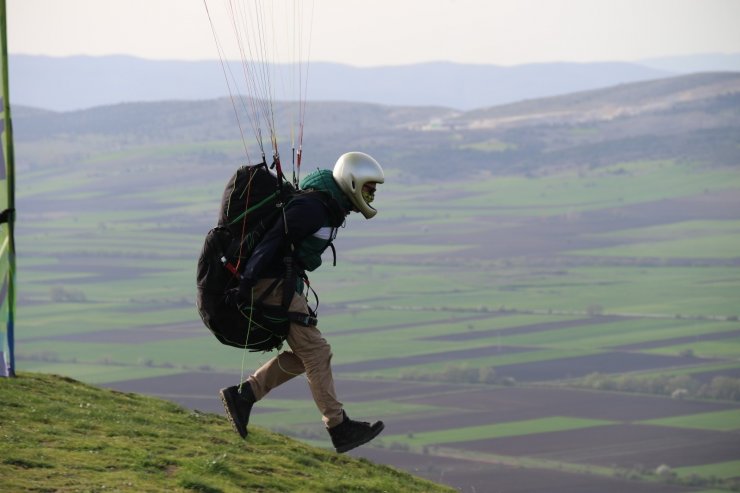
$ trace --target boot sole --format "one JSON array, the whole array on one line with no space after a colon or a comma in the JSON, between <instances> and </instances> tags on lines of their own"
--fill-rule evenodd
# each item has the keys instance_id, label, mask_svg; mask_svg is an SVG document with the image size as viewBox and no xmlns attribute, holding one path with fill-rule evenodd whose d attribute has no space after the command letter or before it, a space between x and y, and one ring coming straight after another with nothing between
<instances>
[{"instance_id":1,"label":"boot sole","mask_svg":"<svg viewBox=\"0 0 740 493\"><path fill-rule=\"evenodd\" d=\"M242 432L234 418L237 414L237 410L231 401L227 398L223 388L219 393L222 402L226 413L227 418L231 424L233 429L245 440L248 435L248 431L245 426Z\"/></svg>"},{"instance_id":2,"label":"boot sole","mask_svg":"<svg viewBox=\"0 0 740 493\"><path fill-rule=\"evenodd\" d=\"M384 429L384 424L380 421L380 425L375 429L373 434L363 439L347 444L341 446L336 448L337 453L343 453L353 449L362 445L369 442L379 435Z\"/></svg>"}]
</instances>

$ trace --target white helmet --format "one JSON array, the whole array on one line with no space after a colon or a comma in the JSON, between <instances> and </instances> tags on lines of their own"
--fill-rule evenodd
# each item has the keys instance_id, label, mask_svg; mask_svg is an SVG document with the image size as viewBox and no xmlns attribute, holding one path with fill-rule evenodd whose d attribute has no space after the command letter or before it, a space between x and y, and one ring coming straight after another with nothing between
<instances>
[{"instance_id":1,"label":"white helmet","mask_svg":"<svg viewBox=\"0 0 740 493\"><path fill-rule=\"evenodd\" d=\"M374 192L363 195L363 187L368 184L384 183L384 174L382 168L374 158L362 152L348 152L339 157L333 169L333 176L340 188L350 200L357 210L362 213L365 218L369 219L376 215L377 210L369 205Z\"/></svg>"}]
</instances>

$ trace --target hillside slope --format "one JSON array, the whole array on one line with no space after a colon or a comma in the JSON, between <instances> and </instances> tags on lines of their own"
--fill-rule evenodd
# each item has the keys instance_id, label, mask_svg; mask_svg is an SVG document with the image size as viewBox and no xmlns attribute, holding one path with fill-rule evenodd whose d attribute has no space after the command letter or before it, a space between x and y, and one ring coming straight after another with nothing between
<instances>
[{"instance_id":1,"label":"hillside slope","mask_svg":"<svg viewBox=\"0 0 740 493\"><path fill-rule=\"evenodd\" d=\"M105 390L67 378L51 375L21 373L17 379L0 379L0 490L5 491L132 491L138 492L179 491L219 492L268 491L311 492L452 491L394 469L315 448L264 430L252 429L246 443L233 433L224 417L189 411L172 403L139 395Z\"/></svg>"},{"instance_id":2,"label":"hillside slope","mask_svg":"<svg viewBox=\"0 0 740 493\"><path fill-rule=\"evenodd\" d=\"M499 174L548 172L554 168L590 168L640 160L670 160L699 163L713 167L736 166L740 128L740 73L710 73L656 80L466 112L439 107L396 107L357 103L328 102L311 104L306 118L304 156L310 167L334 162L337 156L349 149L370 151L377 159L412 179L470 175L485 171ZM238 141L240 133L230 100L190 102L132 103L59 114L22 107L14 108L17 166L22 173L27 165L45 169L62 165L68 174L69 168L100 164L85 162L90 153L100 152L114 160L131 156L132 165L141 165L142 151L148 156L147 166L154 166L152 156L166 156L169 168L176 153L178 161L204 170L211 166L243 161L245 144ZM284 103L274 105L277 128L288 129L292 107ZM259 156L257 147L250 148L253 156ZM167 180L176 178L170 169ZM283 156L291 151L283 146ZM279 141L288 143L287 135Z\"/></svg>"},{"instance_id":3,"label":"hillside slope","mask_svg":"<svg viewBox=\"0 0 740 493\"><path fill-rule=\"evenodd\" d=\"M580 92L559 96L470 111L454 119L457 126L465 124L472 128L482 129L486 128L528 126L535 124L574 124L590 121L607 121L622 117L634 117L653 113L668 112L682 105L698 105L708 100L712 100L740 92L740 73L701 73L629 84L616 85L608 88Z\"/></svg>"}]
</instances>

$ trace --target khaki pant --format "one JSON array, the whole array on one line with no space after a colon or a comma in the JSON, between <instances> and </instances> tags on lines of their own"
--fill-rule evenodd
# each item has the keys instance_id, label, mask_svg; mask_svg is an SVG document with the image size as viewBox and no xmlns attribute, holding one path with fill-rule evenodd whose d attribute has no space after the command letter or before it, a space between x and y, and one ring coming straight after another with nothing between
<instances>
[{"instance_id":1,"label":"khaki pant","mask_svg":"<svg viewBox=\"0 0 740 493\"><path fill-rule=\"evenodd\" d=\"M330 363L332 357L331 348L315 325L307 327L292 322L287 340L290 350L285 350L259 368L248 379L256 399L260 400L273 389L293 378L305 372L310 390L316 405L323 416L324 424L330 428L339 424L343 421L342 403L337 400ZM289 310L293 312L308 313L307 299L304 295L296 293L293 297ZM264 300L267 304L280 304L282 296L282 281ZM272 283L274 279L262 279L254 286L254 297L258 298Z\"/></svg>"}]
</instances>

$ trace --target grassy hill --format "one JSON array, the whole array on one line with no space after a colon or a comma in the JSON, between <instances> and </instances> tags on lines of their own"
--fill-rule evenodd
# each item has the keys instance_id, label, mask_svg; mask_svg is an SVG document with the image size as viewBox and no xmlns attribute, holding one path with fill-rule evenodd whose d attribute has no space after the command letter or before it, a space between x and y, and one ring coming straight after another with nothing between
<instances>
[{"instance_id":1,"label":"grassy hill","mask_svg":"<svg viewBox=\"0 0 740 493\"><path fill-rule=\"evenodd\" d=\"M189 411L172 403L140 395L100 389L65 377L22 372L17 379L0 379L0 474L2 491L125 491L146 492L163 491L232 492L255 491L317 492L452 491L394 469L311 447L280 435L252 428L247 441L242 441L231 429L225 418L217 415Z\"/></svg>"},{"instance_id":2,"label":"grassy hill","mask_svg":"<svg viewBox=\"0 0 740 493\"><path fill-rule=\"evenodd\" d=\"M693 161L716 167L735 166L740 125L740 73L708 73L620 85L616 87L463 112L441 107L400 107L361 103L331 102L310 103L307 111L304 140L306 167L332 164L347 149L368 150L387 167L409 180L473 176L483 171L499 174L523 173L534 174L565 168L598 168L641 159ZM15 136L18 153L18 170L56 167L60 172L100 165L100 161L130 158L129 166L157 166L158 160L183 162L206 169L227 162L244 161L244 149L230 99L193 102L176 101L123 104L62 113L49 112L20 107L14 109ZM287 144L295 108L289 103L275 103L274 110L279 142ZM168 181L175 188L187 175L171 172ZM251 135L246 114L240 117L245 134ZM256 147L249 147L252 161L260 155ZM290 149L280 149L285 161Z\"/></svg>"}]
</instances>

